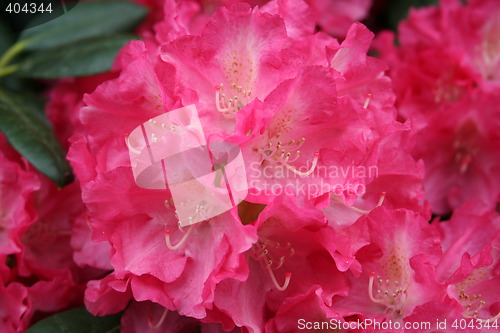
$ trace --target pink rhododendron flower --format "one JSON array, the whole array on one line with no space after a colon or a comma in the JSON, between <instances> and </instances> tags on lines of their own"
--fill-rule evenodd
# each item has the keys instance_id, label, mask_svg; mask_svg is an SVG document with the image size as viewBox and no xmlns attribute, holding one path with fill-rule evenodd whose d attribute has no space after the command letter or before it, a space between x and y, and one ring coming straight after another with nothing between
<instances>
[{"instance_id":1,"label":"pink rhododendron flower","mask_svg":"<svg viewBox=\"0 0 500 333\"><path fill-rule=\"evenodd\" d=\"M70 185L60 190L52 183L47 179L42 179L43 186L36 196L35 206L37 210L37 220L27 229L22 238L23 250L18 256L19 269L19 273L26 276L33 274L49 278L59 275L63 271L77 269L73 261L72 250L70 243L72 232L73 224L78 215L82 213L84 208L80 196L80 192L77 184ZM61 209L62 204L66 209Z\"/></svg>"},{"instance_id":2,"label":"pink rhododendron flower","mask_svg":"<svg viewBox=\"0 0 500 333\"><path fill-rule=\"evenodd\" d=\"M411 314L416 307L434 299L440 299L440 295L444 295L445 290L437 281L434 272L441 254L441 249L438 231L434 226L430 225L417 213L402 209L390 211L381 207L374 210L362 220L368 226L371 244L357 252L357 257L363 267L363 273L358 277L351 276L351 286L349 297L337 299L332 308L345 317L355 315L375 319L380 322L391 320L400 321Z\"/></svg>"},{"instance_id":3,"label":"pink rhododendron flower","mask_svg":"<svg viewBox=\"0 0 500 333\"><path fill-rule=\"evenodd\" d=\"M363 123L359 114L349 98L336 99L334 77L328 69L317 66L307 67L294 79L286 80L263 102L277 104L279 108L261 135L255 135L248 141L241 145L251 178L250 187L256 190L257 201L268 200L273 197L273 189L278 185L287 190L287 195L305 196L302 185L307 184L308 196L315 197L330 191L336 184L340 187L337 191L342 192L343 185L349 181L355 186L360 180L356 179L350 174L346 176L340 173L333 173L328 168L335 160L342 167L348 168L355 161L365 158L363 148L372 144L367 138L369 131L368 126ZM352 147L351 156L343 156L344 161L338 161L339 156L336 146Z\"/></svg>"},{"instance_id":4,"label":"pink rhododendron flower","mask_svg":"<svg viewBox=\"0 0 500 333\"><path fill-rule=\"evenodd\" d=\"M341 0L337 1L321 0L307 0L307 2L311 7L315 15L317 23L321 29L334 36L340 38L344 37L352 23L365 19L368 13L372 3L372 0Z\"/></svg>"},{"instance_id":5,"label":"pink rhododendron flower","mask_svg":"<svg viewBox=\"0 0 500 333\"><path fill-rule=\"evenodd\" d=\"M345 323L367 319L398 323L423 321L426 316L433 320L475 318L487 321L498 319L498 214L493 210L499 194L497 151L499 147L496 101L494 40L496 23L468 24L471 31L481 25L479 36L487 41L481 54L463 50L476 42L463 36L459 48L441 41L448 32L434 21L437 17L451 27L445 16L458 17L470 9L448 0L441 11L433 9L414 11L402 29L401 48L385 45L390 38L382 36L378 43L387 47L383 57L391 64L397 95L382 61L367 55L374 35L359 22L349 27L326 15L319 25L326 31L346 37L340 42L323 32L315 32L313 17L319 8L348 5L342 1L332 4L281 0L257 6L238 2L166 1L143 30L144 40L131 42L121 50L111 73L86 79L62 80L52 91L48 113L61 140L70 143L69 158L79 182L59 190L40 179L41 189L28 191L6 178L5 184L21 194L13 206L27 216L19 232L5 233L18 260L16 267L0 266L3 282L0 291L9 302L10 325L29 326L43 308L42 299L52 292L55 298L45 306L51 313L80 303L83 291L86 308L96 316L122 312L122 332L180 332L197 329L203 332L297 332L298 320ZM176 131L156 118L185 107L197 111L205 143L227 142L240 149L250 194L225 212L183 227L169 175L163 158L163 172L144 176L163 180L164 188L144 188L130 151L137 147L131 132L143 131L143 147L154 164L153 142L162 144L167 152L177 143L160 137L154 129ZM362 17L372 2L365 0L335 14L346 15L345 22ZM183 175L205 167L190 154L173 169ZM473 1L472 8L489 21L488 1ZM5 157L6 170L22 176L24 168ZM434 214L444 214L456 209L450 221L431 220L431 207ZM22 277L38 280L28 287L21 284ZM443 75L441 59L450 59ZM24 211L31 203L35 213L31 216ZM230 180L218 178L218 183L231 186ZM184 196L203 197L195 191ZM425 35L433 36L434 41L423 41ZM400 105L399 120L394 103ZM485 203L468 202L473 197Z\"/></svg>"},{"instance_id":6,"label":"pink rhododendron flower","mask_svg":"<svg viewBox=\"0 0 500 333\"><path fill-rule=\"evenodd\" d=\"M448 296L460 304L459 310L464 318L472 318L484 321L493 321L500 318L500 299L497 286L500 280L498 269L500 249L500 216L497 212L493 211L479 201L470 201L461 207L455 210L450 220L437 224L443 235L443 246L444 254L437 271L439 278L448 284Z\"/></svg>"},{"instance_id":7,"label":"pink rhododendron flower","mask_svg":"<svg viewBox=\"0 0 500 333\"><path fill-rule=\"evenodd\" d=\"M415 328L404 330L410 332L421 332L430 333L435 332L437 327L442 332L450 333L461 332L476 332L481 331L466 327L465 329L463 323L461 329L459 324L454 326L453 323L459 323L463 318L456 306L451 300L445 298L445 301L432 301L416 307L412 314L406 317L405 321L409 323L414 323L416 324ZM429 325L425 324L425 326L420 323L432 323Z\"/></svg>"},{"instance_id":8,"label":"pink rhododendron flower","mask_svg":"<svg viewBox=\"0 0 500 333\"><path fill-rule=\"evenodd\" d=\"M154 300L167 308L197 317L204 317L204 304L211 301L214 286L219 280L229 276L240 279L245 275L245 267L240 254L251 246L252 230L244 226L228 214L223 218L215 218L213 222L194 227L189 233L190 241L180 248L183 233L178 230L174 212L169 203L166 191L141 189L136 185L131 173L127 148L123 134L150 118L152 110L158 114L175 101L172 87L165 86L169 81L158 79L157 72L163 76L173 69L167 64L160 62L153 67L148 58L144 44L138 42L131 44L125 57L134 55L135 59L122 72L119 78L102 84L86 101L88 105L82 112L81 119L86 135L74 142L70 154L76 172L82 174L83 198L89 210L90 223L94 230L94 237L98 240L109 240L112 247L111 261L118 279L129 280L131 290L137 300ZM109 131L102 132L102 117L123 119L122 124L108 123ZM108 204L117 205L117 198L121 206L119 210L107 210ZM147 84L135 84L139 75ZM112 162L108 157L108 153L115 157ZM92 172L85 170L92 164ZM111 100L107 99L111 95L116 96ZM134 237L133 243L127 240ZM98 156L91 154L99 151ZM97 135L91 137L92 132ZM83 160L82 156L89 157Z\"/></svg>"},{"instance_id":9,"label":"pink rhododendron flower","mask_svg":"<svg viewBox=\"0 0 500 333\"><path fill-rule=\"evenodd\" d=\"M35 213L32 205L33 197L33 193L40 188L40 180L31 171L24 159L23 161L14 153L10 157L5 154L11 152L10 148L3 137L4 136L0 136L0 145L2 149L0 153L0 254L6 255L18 253L22 250L21 239L22 235L35 219Z\"/></svg>"},{"instance_id":10,"label":"pink rhododendron flower","mask_svg":"<svg viewBox=\"0 0 500 333\"><path fill-rule=\"evenodd\" d=\"M162 46L162 59L174 65L181 85L189 93L195 93L196 100L186 100L189 96L183 97L184 103L188 104L197 101L197 107L201 118L208 117L210 127L205 127L206 136L222 131L232 131L236 125L234 117L248 114L248 109L259 107L256 103L251 103L256 97L261 101L285 79L292 77L296 70L290 62L285 58L286 54L283 49L287 40L284 22L279 17L260 12L256 9L252 10L246 5L242 4L234 6L230 9L222 8L216 12L200 36L185 36Z\"/></svg>"},{"instance_id":11,"label":"pink rhododendron flower","mask_svg":"<svg viewBox=\"0 0 500 333\"><path fill-rule=\"evenodd\" d=\"M343 322L343 318L332 310L324 300L322 288L316 286L311 288L308 292L292 297L286 299L281 305L275 317L270 320L266 325L266 332L295 332L299 329L315 329L314 323L323 322L329 323L326 328L322 325L319 329L336 329L330 323Z\"/></svg>"},{"instance_id":12,"label":"pink rhododendron flower","mask_svg":"<svg viewBox=\"0 0 500 333\"><path fill-rule=\"evenodd\" d=\"M152 333L160 331L165 333L190 332L194 330L198 325L197 321L193 318L183 317L172 311L169 311L154 303L148 301L144 302L135 302L130 304L122 317L121 322L122 332L125 333L146 332Z\"/></svg>"},{"instance_id":13,"label":"pink rhododendron flower","mask_svg":"<svg viewBox=\"0 0 500 333\"><path fill-rule=\"evenodd\" d=\"M495 106L500 100L500 95L476 92L454 106L462 110L458 115L455 108L444 109L429 119L429 125L420 132L418 138L419 143L414 151L414 155L424 161L426 170L426 179L427 197L436 213L445 213L460 205L469 199L479 199L492 205L497 202L500 194L500 177L498 177L500 138L498 133L500 114Z\"/></svg>"},{"instance_id":14,"label":"pink rhododendron flower","mask_svg":"<svg viewBox=\"0 0 500 333\"><path fill-rule=\"evenodd\" d=\"M382 61L373 57L367 56L374 35L363 25L359 23L355 23L348 30L345 40L337 47L328 47L328 58L330 62L330 66L341 74L336 80L338 92L339 96L349 96L355 100L365 111L361 113L375 133L391 129L390 125L394 124L394 118L396 114L396 110L394 106L395 96L392 90L391 80L385 74L387 67Z\"/></svg>"},{"instance_id":15,"label":"pink rhododendron flower","mask_svg":"<svg viewBox=\"0 0 500 333\"><path fill-rule=\"evenodd\" d=\"M23 332L34 323L48 315L81 305L85 286L87 280L103 274L103 270L84 264L79 265L74 259L74 250L70 242L79 216L84 215L85 208L81 199L81 194L78 183L60 189L47 178L33 168L10 147L3 137L1 137L0 170L2 241L2 263L0 264L1 286L2 319L0 323L0 332ZM90 235L90 229L85 224L85 228L80 228L80 234ZM88 250L83 256L93 257L96 251ZM82 262L92 262L82 257ZM92 248L101 248L104 243ZM99 260L106 262L107 256Z\"/></svg>"},{"instance_id":16,"label":"pink rhododendron flower","mask_svg":"<svg viewBox=\"0 0 500 333\"><path fill-rule=\"evenodd\" d=\"M106 80L116 77L116 72L108 72L108 73L86 77L61 80L50 90L48 102L45 109L48 118L53 126L57 136L65 148L69 146L68 139L74 132L76 127L80 125L78 114L79 110L83 107L83 95L94 91L97 86Z\"/></svg>"},{"instance_id":17,"label":"pink rhododendron flower","mask_svg":"<svg viewBox=\"0 0 500 333\"><path fill-rule=\"evenodd\" d=\"M335 234L327 225L320 211L303 208L299 210L286 196L282 196L264 209L254 224L258 231L258 240L247 253L247 258L250 270L248 279L244 281L227 280L223 281L217 286L214 305L233 321L233 325L227 324L227 329L234 326L245 327L251 332L261 332L265 322L265 309L274 313L285 300L308 292L311 285L324 285L323 300L326 304L331 304L331 300L334 295L346 295L347 289L345 279L337 269L334 262L339 256L335 251ZM246 307L241 308L237 306L242 299L246 299ZM313 271L313 267L323 267L321 271ZM212 312L209 317L219 315Z\"/></svg>"},{"instance_id":18,"label":"pink rhododendron flower","mask_svg":"<svg viewBox=\"0 0 500 333\"><path fill-rule=\"evenodd\" d=\"M407 128L396 122L390 82L384 75L385 66L366 54L373 36L363 25L354 25L342 44L322 33L315 34L306 6L300 3L301 15L291 16L292 2L271 2L261 9L243 4L217 9L200 31L190 27L186 8L167 2L165 20L156 26L154 39L131 43L123 49L117 61L120 72L84 97L68 156L81 183L83 199L88 210L88 222L92 229L92 240L109 242L113 272L102 279L89 282L85 295L86 307L94 314L103 315L127 310L124 319L146 331L175 313L200 319L208 324L218 323L226 330L241 328L255 333L290 325L284 317L304 300L327 318L345 319L331 309L335 299L349 296L348 275L359 276L364 272L357 253L372 240L366 222L355 222L363 214L346 217L347 221L339 221L333 213L327 220L315 204L333 191L344 207L358 200L366 205L367 212L383 203L383 188L390 185L390 176L399 175L414 185L408 190L396 189L387 196L389 205L399 207L408 203L420 208L419 183L421 178L419 166L410 158L409 148L396 153L394 137L410 147L405 138ZM292 183L292 193L256 193L230 211L186 228L178 228L170 191L145 189L138 187L132 174L126 138L137 127L163 113L191 104L195 105L208 142L227 141L240 145L247 168L260 174L250 176L249 186L256 190L264 180L281 189ZM349 183L367 186L379 176L341 172L315 175L320 169L383 166L387 181L374 186L370 193L355 193L344 188ZM151 320L130 310L140 304L156 309ZM315 185L319 191L303 194L296 192L302 184ZM84 249L85 241L74 239L72 244ZM276 176L280 170L289 172L289 178ZM391 158L379 157L379 152L392 152ZM93 260L92 266L105 267ZM331 187L321 188L322 181Z\"/></svg>"},{"instance_id":19,"label":"pink rhododendron flower","mask_svg":"<svg viewBox=\"0 0 500 333\"><path fill-rule=\"evenodd\" d=\"M490 204L497 203L499 198L498 153L500 140L497 134L499 114L495 106L498 102L497 68L499 64L498 49L498 20L500 9L498 1L470 1L467 5L452 0L441 2L441 7L432 7L411 11L408 20L400 24L399 35L400 47L391 46L393 37L388 34L381 36L377 44L383 58L388 61L398 100L397 105L401 118L410 118L417 131L417 144L413 153L416 158L424 161L426 173L425 179L426 195L435 214L447 214L470 199L479 199Z\"/></svg>"},{"instance_id":20,"label":"pink rhododendron flower","mask_svg":"<svg viewBox=\"0 0 500 333\"><path fill-rule=\"evenodd\" d=\"M0 288L0 298L3 302L0 302L0 326L2 332L11 333L15 333L19 332L19 328L21 325L21 319L28 307L26 303L27 291L25 286L20 283L15 283L17 282L10 283L11 273L10 269L3 263L7 260L5 255L0 256L2 262L0 265L0 274L1 279Z\"/></svg>"},{"instance_id":21,"label":"pink rhododendron flower","mask_svg":"<svg viewBox=\"0 0 500 333\"><path fill-rule=\"evenodd\" d=\"M69 271L64 272L57 276L49 280L37 280L35 277L25 278L17 276L15 264L11 257L6 263L13 267L2 266L2 280L0 284L0 301L1 314L0 329L4 332L23 332L36 321L44 317L49 313L55 313L81 304L81 296L85 285L76 285ZM30 281L27 286L25 281Z\"/></svg>"},{"instance_id":22,"label":"pink rhododendron flower","mask_svg":"<svg viewBox=\"0 0 500 333\"><path fill-rule=\"evenodd\" d=\"M5 144L2 148L13 160L8 160L2 153L2 175L8 176L2 178L2 199L6 203L11 202L4 207L13 207L13 215L7 210L4 216L6 224L6 240L3 244L7 250L2 256L2 261L1 282L2 316L7 316L0 322L0 331L5 332L23 332L36 321L51 313L55 313L81 304L86 280L103 272L95 269L79 269L73 260L73 250L70 244L74 219L83 208L77 184L60 190L46 178L34 170L15 154L11 154L11 148ZM27 192L19 192L18 186L22 184ZM11 244L15 244L15 247L7 248ZM12 198L17 194L17 201ZM62 204L66 209L61 209Z\"/></svg>"}]
</instances>

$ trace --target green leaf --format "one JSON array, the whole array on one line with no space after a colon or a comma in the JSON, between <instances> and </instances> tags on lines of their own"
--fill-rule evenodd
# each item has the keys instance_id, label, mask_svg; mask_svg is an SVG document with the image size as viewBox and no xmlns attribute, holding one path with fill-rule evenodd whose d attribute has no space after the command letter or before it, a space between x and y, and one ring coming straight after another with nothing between
<instances>
[{"instance_id":1,"label":"green leaf","mask_svg":"<svg viewBox=\"0 0 500 333\"><path fill-rule=\"evenodd\" d=\"M118 332L120 323L120 314L111 315L103 317L96 317L89 313L84 307L80 307L53 315L45 319L38 322L26 331L26 333L105 333Z\"/></svg>"},{"instance_id":2,"label":"green leaf","mask_svg":"<svg viewBox=\"0 0 500 333\"><path fill-rule=\"evenodd\" d=\"M56 78L82 76L86 76L109 71L119 50L128 42L133 39L138 39L133 35L114 35L76 42L62 47L34 52L26 56L22 61L17 64L18 68L16 74L22 77L52 79Z\"/></svg>"},{"instance_id":3,"label":"green leaf","mask_svg":"<svg viewBox=\"0 0 500 333\"><path fill-rule=\"evenodd\" d=\"M0 55L1 55L6 52L8 48L12 45L14 41L14 37L10 27L7 23L6 21L0 20Z\"/></svg>"},{"instance_id":4,"label":"green leaf","mask_svg":"<svg viewBox=\"0 0 500 333\"><path fill-rule=\"evenodd\" d=\"M90 1L86 2L80 2L69 12L53 20L26 30L21 33L20 38L20 42L25 42L24 50L37 50L57 47L69 43L89 38L123 32L131 31L140 23L145 16L147 12L146 8L130 2L124 1Z\"/></svg>"},{"instance_id":5,"label":"green leaf","mask_svg":"<svg viewBox=\"0 0 500 333\"><path fill-rule=\"evenodd\" d=\"M0 131L4 133L11 145L35 167L61 187L70 183L73 179L72 171L69 164L65 158L65 152L61 145L53 133L46 119L39 113L34 111L24 101L27 97L23 95L23 99L12 93L0 88Z\"/></svg>"},{"instance_id":6,"label":"green leaf","mask_svg":"<svg viewBox=\"0 0 500 333\"><path fill-rule=\"evenodd\" d=\"M390 26L393 30L397 30L398 25L400 21L407 18L409 11L411 7L417 8L427 6L436 5L438 2L438 0L408 0L404 1L398 0L389 0L387 5L388 11L388 18Z\"/></svg>"}]
</instances>

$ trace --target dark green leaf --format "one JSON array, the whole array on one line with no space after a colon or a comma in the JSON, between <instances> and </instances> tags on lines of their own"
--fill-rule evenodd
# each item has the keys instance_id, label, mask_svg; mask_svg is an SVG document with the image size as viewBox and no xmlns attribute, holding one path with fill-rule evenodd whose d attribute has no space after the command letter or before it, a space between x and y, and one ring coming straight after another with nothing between
<instances>
[{"instance_id":1,"label":"dark green leaf","mask_svg":"<svg viewBox=\"0 0 500 333\"><path fill-rule=\"evenodd\" d=\"M46 86L41 86L38 81L33 80L25 79L13 76L2 77L1 85L12 92L17 93L22 93L23 99L28 106L33 110L43 115L44 113L44 108L46 101L43 97L42 93L46 88Z\"/></svg>"},{"instance_id":2,"label":"dark green leaf","mask_svg":"<svg viewBox=\"0 0 500 333\"><path fill-rule=\"evenodd\" d=\"M57 139L54 135L48 123L41 114L32 110L24 101L27 97L23 95L23 99L5 90L0 89L0 131L4 133L11 145L35 167L61 187L68 184L74 179L69 164L65 158L65 154L64 150Z\"/></svg>"},{"instance_id":3,"label":"dark green leaf","mask_svg":"<svg viewBox=\"0 0 500 333\"><path fill-rule=\"evenodd\" d=\"M10 27L7 23L6 21L0 20L0 56L13 44L14 40L14 36Z\"/></svg>"},{"instance_id":4,"label":"dark green leaf","mask_svg":"<svg viewBox=\"0 0 500 333\"><path fill-rule=\"evenodd\" d=\"M408 0L404 1L398 0L389 0L387 7L389 11L388 15L389 23L392 29L396 30L398 25L401 20L406 19L410 8L413 7L417 8L419 7L435 5L438 3L438 0Z\"/></svg>"},{"instance_id":5,"label":"dark green leaf","mask_svg":"<svg viewBox=\"0 0 500 333\"><path fill-rule=\"evenodd\" d=\"M105 333L118 332L120 323L120 314L113 315L102 317L96 317L89 313L84 307L80 307L53 315L45 319L40 321L27 330L26 333Z\"/></svg>"},{"instance_id":6,"label":"dark green leaf","mask_svg":"<svg viewBox=\"0 0 500 333\"><path fill-rule=\"evenodd\" d=\"M23 31L20 36L20 40L26 43L25 50L37 50L51 48L93 37L108 35L120 32L132 31L143 19L147 11L145 7L126 1L90 1L88 2L80 2L69 12L51 21Z\"/></svg>"},{"instance_id":7,"label":"dark green leaf","mask_svg":"<svg viewBox=\"0 0 500 333\"><path fill-rule=\"evenodd\" d=\"M125 44L136 37L132 35L114 35L88 40L84 40L58 48L34 52L26 56L19 64L19 69L16 74L23 77L38 78L45 78L49 79L56 78L82 76L86 76L109 71L118 52Z\"/></svg>"}]
</instances>

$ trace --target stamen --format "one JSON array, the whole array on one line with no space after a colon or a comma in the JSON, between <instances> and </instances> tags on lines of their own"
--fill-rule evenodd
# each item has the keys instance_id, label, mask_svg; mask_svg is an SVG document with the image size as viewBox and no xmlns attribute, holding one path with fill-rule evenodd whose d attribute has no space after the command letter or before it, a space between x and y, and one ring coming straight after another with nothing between
<instances>
[{"instance_id":1,"label":"stamen","mask_svg":"<svg viewBox=\"0 0 500 333\"><path fill-rule=\"evenodd\" d=\"M179 242L175 245L172 245L170 239L170 230L166 229L164 231L165 235L165 239L167 247L171 250L176 250L182 246L186 241L194 227L194 225L190 225L188 230L183 236Z\"/></svg>"},{"instance_id":2,"label":"stamen","mask_svg":"<svg viewBox=\"0 0 500 333\"><path fill-rule=\"evenodd\" d=\"M332 194L333 199L342 204L346 207L352 210L361 214L366 215L370 213L370 211L368 210L361 209L354 206L350 206L345 203L338 195L334 194ZM378 202L376 206L373 209L382 205L385 199L386 193L387 192L382 192Z\"/></svg>"},{"instance_id":3,"label":"stamen","mask_svg":"<svg viewBox=\"0 0 500 333\"><path fill-rule=\"evenodd\" d=\"M153 325L152 323L153 319L152 317L148 317L148 325L152 330L156 330L160 328L164 322L167 316L169 310L165 308L159 320L156 324Z\"/></svg>"},{"instance_id":4,"label":"stamen","mask_svg":"<svg viewBox=\"0 0 500 333\"><path fill-rule=\"evenodd\" d=\"M375 272L371 272L370 275L368 290L369 297L372 302L380 304L386 304L386 301L384 300L378 299L373 296L373 285L375 277ZM387 296L387 292L385 292L386 297ZM377 291L380 293L380 290Z\"/></svg>"},{"instance_id":5,"label":"stamen","mask_svg":"<svg viewBox=\"0 0 500 333\"><path fill-rule=\"evenodd\" d=\"M265 151L265 154L264 159L268 160L275 155L278 150L276 147L275 149L271 150L269 150Z\"/></svg>"},{"instance_id":6,"label":"stamen","mask_svg":"<svg viewBox=\"0 0 500 333\"><path fill-rule=\"evenodd\" d=\"M216 105L217 110L222 113L226 112L230 110L230 107L225 107L222 105L221 104L221 100L220 91L222 87L222 84L221 86L217 86L215 87L216 93L215 99ZM222 101L224 101L224 97L222 97ZM223 96L225 96L224 93Z\"/></svg>"},{"instance_id":7,"label":"stamen","mask_svg":"<svg viewBox=\"0 0 500 333\"><path fill-rule=\"evenodd\" d=\"M294 158L290 159L288 159L288 163L291 163L296 161L300 156L300 152L301 151L297 150Z\"/></svg>"},{"instance_id":8,"label":"stamen","mask_svg":"<svg viewBox=\"0 0 500 333\"><path fill-rule=\"evenodd\" d=\"M466 318L473 318L483 323L490 323L495 321L499 319L500 319L500 312L495 316L491 318L487 319L477 318L477 311L475 311L474 314L474 316L464 315L462 315Z\"/></svg>"},{"instance_id":9,"label":"stamen","mask_svg":"<svg viewBox=\"0 0 500 333\"><path fill-rule=\"evenodd\" d=\"M295 147L295 149L299 149L305 142L306 140L304 137L300 139L297 143L297 147Z\"/></svg>"},{"instance_id":10,"label":"stamen","mask_svg":"<svg viewBox=\"0 0 500 333\"><path fill-rule=\"evenodd\" d=\"M311 167L307 172L302 172L298 170L294 167L288 164L285 164L286 167L293 172L298 175L302 177L305 177L313 173L317 165L317 164L319 157L319 152L315 152Z\"/></svg>"},{"instance_id":11,"label":"stamen","mask_svg":"<svg viewBox=\"0 0 500 333\"><path fill-rule=\"evenodd\" d=\"M291 279L291 275L293 275L289 272L285 273L285 280L282 286L279 285L277 281L273 271L270 267L271 266L266 265L268 271L271 277L272 281L275 286L277 290L281 291L285 291L288 287Z\"/></svg>"},{"instance_id":12,"label":"stamen","mask_svg":"<svg viewBox=\"0 0 500 333\"><path fill-rule=\"evenodd\" d=\"M286 257L282 256L279 261L278 265L272 269L276 270L282 267L284 263L285 259L285 258Z\"/></svg>"},{"instance_id":13,"label":"stamen","mask_svg":"<svg viewBox=\"0 0 500 333\"><path fill-rule=\"evenodd\" d=\"M367 109L367 108L369 105L372 95L373 94L369 93L366 96L366 98L364 102L363 108L366 109Z\"/></svg>"},{"instance_id":14,"label":"stamen","mask_svg":"<svg viewBox=\"0 0 500 333\"><path fill-rule=\"evenodd\" d=\"M233 97L226 101L226 94L221 92L225 89L224 88L223 83L215 87L215 97L216 109L220 112L224 114L224 116L233 118L235 113L248 104L251 91L246 89L243 86L237 85L234 81L230 86L228 91L226 91L227 95Z\"/></svg>"},{"instance_id":15,"label":"stamen","mask_svg":"<svg viewBox=\"0 0 500 333\"><path fill-rule=\"evenodd\" d=\"M378 202L376 206L376 207L380 207L383 203L385 199L386 193L387 192L382 192Z\"/></svg>"},{"instance_id":16,"label":"stamen","mask_svg":"<svg viewBox=\"0 0 500 333\"><path fill-rule=\"evenodd\" d=\"M258 260L267 255L268 251L267 249L264 249L259 252L261 253L257 252L258 253L260 253L256 255L255 259Z\"/></svg>"}]
</instances>

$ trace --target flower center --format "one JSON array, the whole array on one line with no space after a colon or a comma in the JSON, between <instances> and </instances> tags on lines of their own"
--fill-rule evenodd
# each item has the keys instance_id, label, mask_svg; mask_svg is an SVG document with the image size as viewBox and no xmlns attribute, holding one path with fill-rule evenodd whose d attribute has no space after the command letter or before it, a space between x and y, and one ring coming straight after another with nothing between
<instances>
[{"instance_id":1,"label":"flower center","mask_svg":"<svg viewBox=\"0 0 500 333\"><path fill-rule=\"evenodd\" d=\"M464 174L468 169L472 161L473 157L478 151L477 139L479 135L479 130L473 120L468 119L468 120L464 122L458 131L456 140L453 145L453 147L455 150L455 162L459 168L460 173Z\"/></svg>"},{"instance_id":2,"label":"flower center","mask_svg":"<svg viewBox=\"0 0 500 333\"><path fill-rule=\"evenodd\" d=\"M227 117L234 118L234 114L243 108L247 104L249 103L252 93L249 88L245 88L233 82L230 87L226 88L222 83L215 87L215 101L217 110L222 113Z\"/></svg>"},{"instance_id":3,"label":"flower center","mask_svg":"<svg viewBox=\"0 0 500 333\"><path fill-rule=\"evenodd\" d=\"M234 118L236 113L249 103L252 95L252 88L255 84L257 68L252 58L253 51L246 46L242 46L225 52L224 56L221 60L221 66L227 83L230 85L226 86L222 83L215 87L215 101L217 110L223 114L226 118Z\"/></svg>"},{"instance_id":4,"label":"flower center","mask_svg":"<svg viewBox=\"0 0 500 333\"><path fill-rule=\"evenodd\" d=\"M467 317L471 317L476 318L480 309L487 303L481 299L483 295L479 294L472 294L470 297L465 291L465 289L461 289L459 296L459 300L462 305L464 305L465 309L463 315Z\"/></svg>"},{"instance_id":5,"label":"flower center","mask_svg":"<svg viewBox=\"0 0 500 333\"><path fill-rule=\"evenodd\" d=\"M454 102L458 101L463 94L463 89L459 86L453 83L453 78L451 74L449 74L441 78L437 81L436 86L434 90L434 100L437 105L444 102Z\"/></svg>"},{"instance_id":6,"label":"flower center","mask_svg":"<svg viewBox=\"0 0 500 333\"><path fill-rule=\"evenodd\" d=\"M290 242L283 244L260 237L256 244L253 245L252 250L252 256L255 260L260 262L263 267L267 270L276 288L280 291L286 290L290 282L291 276L289 272L285 273L285 280L283 285L279 285L274 272L282 267L285 262L286 258L294 255L295 251Z\"/></svg>"},{"instance_id":7,"label":"flower center","mask_svg":"<svg viewBox=\"0 0 500 333\"><path fill-rule=\"evenodd\" d=\"M43 220L40 220L30 226L23 236L23 238L27 243L34 244L37 246L44 246L49 243L56 241L60 237L64 237L71 236L71 231L67 229L58 228L54 226Z\"/></svg>"},{"instance_id":8,"label":"flower center","mask_svg":"<svg viewBox=\"0 0 500 333\"><path fill-rule=\"evenodd\" d=\"M270 137L266 145L257 148L257 150L261 156L261 163L266 161L272 165L284 165L287 169L300 176L305 177L313 173L317 165L319 156L319 152L314 153L311 167L306 171L300 171L290 164L299 159L300 155L300 149L307 139L303 138L296 140L291 140L285 143L280 140L281 132L278 132L275 136Z\"/></svg>"},{"instance_id":9,"label":"flower center","mask_svg":"<svg viewBox=\"0 0 500 333\"><path fill-rule=\"evenodd\" d=\"M380 276L375 276L375 272L371 272L370 275L368 290L370 300L375 303L383 305L389 310L390 310L398 316L402 316L403 312L402 310L407 298L407 291L408 287L406 283L402 283L396 279L394 280L387 279L383 280Z\"/></svg>"},{"instance_id":10,"label":"flower center","mask_svg":"<svg viewBox=\"0 0 500 333\"><path fill-rule=\"evenodd\" d=\"M477 318L480 310L486 305L486 301L482 300L482 294L473 294L469 296L466 292L465 289L461 289L459 296L459 302L463 305L465 309L463 313L462 313L465 318L473 318L479 320L483 322L492 322L500 318L500 312L495 316L491 318L487 319L483 319Z\"/></svg>"},{"instance_id":11,"label":"flower center","mask_svg":"<svg viewBox=\"0 0 500 333\"><path fill-rule=\"evenodd\" d=\"M491 318L483 319L478 317L478 316L482 309L483 315L484 317L484 313L490 314L486 309L484 309L487 303L483 298L482 294L477 293L470 294L468 289L480 282L487 273L488 272L484 272L489 268L484 267L478 269L470 276L464 281L456 285L455 289L459 292L458 296L458 300L464 308L462 315L466 318L473 318L480 321L485 322L492 322L500 318L500 312L495 316Z\"/></svg>"}]
</instances>

